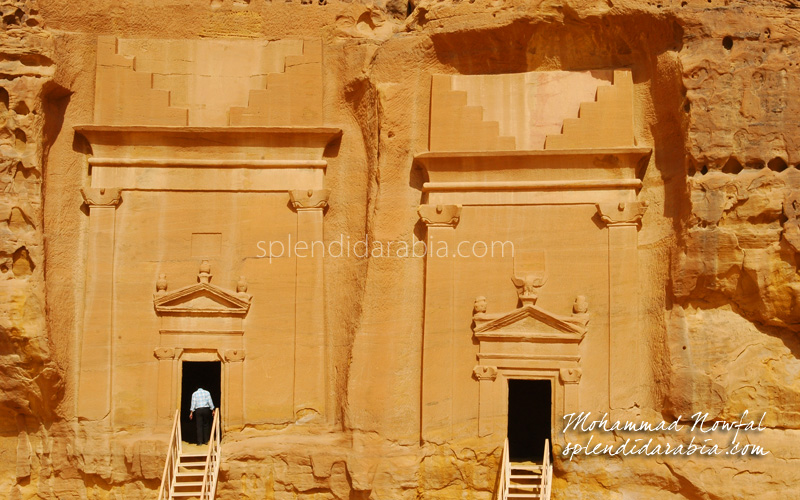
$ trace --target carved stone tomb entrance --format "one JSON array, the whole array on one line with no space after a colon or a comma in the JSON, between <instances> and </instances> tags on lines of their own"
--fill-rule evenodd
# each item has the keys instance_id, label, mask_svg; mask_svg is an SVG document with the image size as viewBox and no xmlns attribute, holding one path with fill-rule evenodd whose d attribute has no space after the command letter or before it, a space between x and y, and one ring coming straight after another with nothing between
<instances>
[{"instance_id":1,"label":"carved stone tomb entrance","mask_svg":"<svg viewBox=\"0 0 800 500\"><path fill-rule=\"evenodd\" d=\"M194 421L189 419L189 415L192 394L199 386L208 391L216 408L222 408L221 393L221 361L182 361L182 370L180 402L181 408L181 430L183 441L196 443L196 425Z\"/></svg>"},{"instance_id":2,"label":"carved stone tomb entrance","mask_svg":"<svg viewBox=\"0 0 800 500\"><path fill-rule=\"evenodd\" d=\"M510 457L512 461L530 461L541 462L543 457L544 441L551 438L552 426L552 389L550 380L530 380L508 379L508 417L507 434L509 442Z\"/></svg>"}]
</instances>

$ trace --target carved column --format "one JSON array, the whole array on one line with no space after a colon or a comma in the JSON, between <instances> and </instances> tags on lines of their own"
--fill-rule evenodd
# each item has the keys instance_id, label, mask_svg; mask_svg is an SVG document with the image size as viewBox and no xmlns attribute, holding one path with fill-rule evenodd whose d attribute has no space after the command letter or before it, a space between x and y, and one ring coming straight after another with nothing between
<instances>
[{"instance_id":1,"label":"carved column","mask_svg":"<svg viewBox=\"0 0 800 500\"><path fill-rule=\"evenodd\" d=\"M477 365L473 370L474 376L479 380L479 436L482 437L488 436L494 432L494 421L497 416L496 408L497 404L495 400L495 387L494 383L498 374L497 367Z\"/></svg>"},{"instance_id":2,"label":"carved column","mask_svg":"<svg viewBox=\"0 0 800 500\"><path fill-rule=\"evenodd\" d=\"M297 213L297 242L299 246L296 252L296 288L294 406L295 417L300 418L309 411L313 411L328 418L332 418L326 411L327 383L327 364L324 317L323 259L324 255L323 224L323 209L327 206L330 190L289 190L291 204ZM300 250L304 242L307 250Z\"/></svg>"},{"instance_id":3,"label":"carved column","mask_svg":"<svg viewBox=\"0 0 800 500\"><path fill-rule=\"evenodd\" d=\"M157 417L158 423L168 425L172 420L177 404L175 400L174 381L176 377L175 369L176 367L176 358L180 355L180 351L173 348L165 347L159 347L154 350L154 355L158 360L158 376L156 401L157 409Z\"/></svg>"},{"instance_id":4,"label":"carved column","mask_svg":"<svg viewBox=\"0 0 800 500\"><path fill-rule=\"evenodd\" d=\"M223 410L224 423L226 428L240 428L244 425L243 403L244 399L243 394L244 389L243 378L243 363L245 356L245 349L229 349L224 352L225 383L227 387L227 402Z\"/></svg>"},{"instance_id":5,"label":"carved column","mask_svg":"<svg viewBox=\"0 0 800 500\"><path fill-rule=\"evenodd\" d=\"M425 311L422 362L422 436L424 440L437 443L443 443L451 438L452 430L454 365L453 359L455 326L453 322L454 304L453 282L455 260L450 255L455 249L455 230L460 218L462 205L421 205L418 210L421 219L427 226L426 280Z\"/></svg>"},{"instance_id":6,"label":"carved column","mask_svg":"<svg viewBox=\"0 0 800 500\"><path fill-rule=\"evenodd\" d=\"M559 370L559 377L560 381L564 387L564 407L561 414L567 414L571 412L576 412L580 411L579 391L579 385L582 375L582 370L579 368L563 368Z\"/></svg>"},{"instance_id":7,"label":"carved column","mask_svg":"<svg viewBox=\"0 0 800 500\"><path fill-rule=\"evenodd\" d=\"M112 354L112 310L115 222L116 209L121 200L121 188L85 188L80 191L89 210L89 230L87 246L86 278L83 325L81 342L80 372L78 386L78 417L90 420L101 420L110 414Z\"/></svg>"},{"instance_id":8,"label":"carved column","mask_svg":"<svg viewBox=\"0 0 800 500\"><path fill-rule=\"evenodd\" d=\"M609 265L609 409L623 409L633 407L640 392L641 372L648 367L640 361L646 359L643 355L643 340L640 334L638 322L639 303L638 282L638 231L639 223L648 205L642 202L629 202L616 204L598 204L597 209L601 219L608 226Z\"/></svg>"}]
</instances>

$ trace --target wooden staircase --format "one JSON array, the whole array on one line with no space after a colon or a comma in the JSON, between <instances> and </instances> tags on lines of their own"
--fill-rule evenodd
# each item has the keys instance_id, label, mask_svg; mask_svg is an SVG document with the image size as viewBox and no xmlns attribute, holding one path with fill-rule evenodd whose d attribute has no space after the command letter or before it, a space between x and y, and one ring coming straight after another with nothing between
<instances>
[{"instance_id":1,"label":"wooden staircase","mask_svg":"<svg viewBox=\"0 0 800 500\"><path fill-rule=\"evenodd\" d=\"M510 462L508 448L508 441L506 439L501 466L499 487L495 496L495 500L529 499L550 500L552 477L552 466L550 459L549 440L545 440L543 464L536 464L528 462Z\"/></svg>"},{"instance_id":2,"label":"wooden staircase","mask_svg":"<svg viewBox=\"0 0 800 500\"><path fill-rule=\"evenodd\" d=\"M182 444L178 409L175 416L170 444L165 465L158 500L214 500L221 458L220 448L221 434L218 410L214 411L210 438L207 452L203 454L184 452L182 448Z\"/></svg>"}]
</instances>

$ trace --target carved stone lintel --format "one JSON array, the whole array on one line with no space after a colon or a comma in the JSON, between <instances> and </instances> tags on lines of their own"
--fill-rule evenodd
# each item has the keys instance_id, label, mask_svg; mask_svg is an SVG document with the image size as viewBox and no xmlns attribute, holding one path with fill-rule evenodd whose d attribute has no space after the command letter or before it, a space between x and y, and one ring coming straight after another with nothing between
<instances>
[{"instance_id":1,"label":"carved stone lintel","mask_svg":"<svg viewBox=\"0 0 800 500\"><path fill-rule=\"evenodd\" d=\"M602 221L608 226L625 225L637 225L646 211L648 204L647 202L624 202L617 204L597 204L596 207Z\"/></svg>"},{"instance_id":2,"label":"carved stone lintel","mask_svg":"<svg viewBox=\"0 0 800 500\"><path fill-rule=\"evenodd\" d=\"M154 350L154 356L160 360L174 359L176 355L175 349L166 347L159 347Z\"/></svg>"},{"instance_id":3,"label":"carved stone lintel","mask_svg":"<svg viewBox=\"0 0 800 500\"><path fill-rule=\"evenodd\" d=\"M420 205L418 209L418 213L422 221L429 227L455 227L459 223L462 205Z\"/></svg>"},{"instance_id":4,"label":"carved stone lintel","mask_svg":"<svg viewBox=\"0 0 800 500\"><path fill-rule=\"evenodd\" d=\"M318 189L316 190L311 189L307 190L289 190L290 201L294 209L299 211L302 210L324 209L328 205L328 201L330 194L330 190L326 189Z\"/></svg>"},{"instance_id":5,"label":"carved stone lintel","mask_svg":"<svg viewBox=\"0 0 800 500\"><path fill-rule=\"evenodd\" d=\"M473 370L473 373L477 379L482 380L495 380L497 376L498 372L497 367L493 366L476 365Z\"/></svg>"},{"instance_id":6,"label":"carved stone lintel","mask_svg":"<svg viewBox=\"0 0 800 500\"><path fill-rule=\"evenodd\" d=\"M245 349L229 349L223 352L223 356L226 362L233 362L242 361L245 357Z\"/></svg>"},{"instance_id":7,"label":"carved stone lintel","mask_svg":"<svg viewBox=\"0 0 800 500\"><path fill-rule=\"evenodd\" d=\"M579 368L562 368L559 372L560 377L561 381L565 384L575 384L579 383L582 376L582 370Z\"/></svg>"},{"instance_id":8,"label":"carved stone lintel","mask_svg":"<svg viewBox=\"0 0 800 500\"><path fill-rule=\"evenodd\" d=\"M121 201L121 188L82 188L81 191L85 204L91 207L114 207L118 206Z\"/></svg>"}]
</instances>

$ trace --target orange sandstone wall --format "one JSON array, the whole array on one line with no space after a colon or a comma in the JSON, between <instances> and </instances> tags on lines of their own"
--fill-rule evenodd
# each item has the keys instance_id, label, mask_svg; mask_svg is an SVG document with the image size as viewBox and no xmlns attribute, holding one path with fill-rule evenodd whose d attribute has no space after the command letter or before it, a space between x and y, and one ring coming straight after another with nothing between
<instances>
[{"instance_id":1,"label":"orange sandstone wall","mask_svg":"<svg viewBox=\"0 0 800 500\"><path fill-rule=\"evenodd\" d=\"M590 458L556 463L555 498L789 498L798 495L800 428L800 343L800 279L798 275L800 185L796 87L799 14L792 1L546 1L292 2L257 0L101 0L39 0L0 3L5 34L0 39L0 114L3 118L0 265L0 366L3 388L0 398L0 490L10 498L153 498L160 479L164 440L124 428L98 442L75 417L76 379L84 291L87 219L79 189L88 184L87 145L72 127L93 122L97 36L129 38L188 38L323 39L325 125L343 128L341 144L329 160L326 183L333 193L325 220L325 237L409 242L424 232L417 217L423 173L412 167L414 154L427 150L431 74L482 74L631 67L635 79L635 137L654 148L639 197L650 204L639 233L640 327L650 370L642 374L641 405L624 413L632 418L667 419L701 410L731 421L744 409L768 415L758 442L772 453L763 459L643 458L614 461ZM336 499L491 498L499 451L470 436L437 446L420 441L420 368L425 269L423 259L351 258L325 261L326 327L330 343L336 427L323 434L268 434L265 428L249 427L226 443L220 498Z\"/></svg>"}]
</instances>

